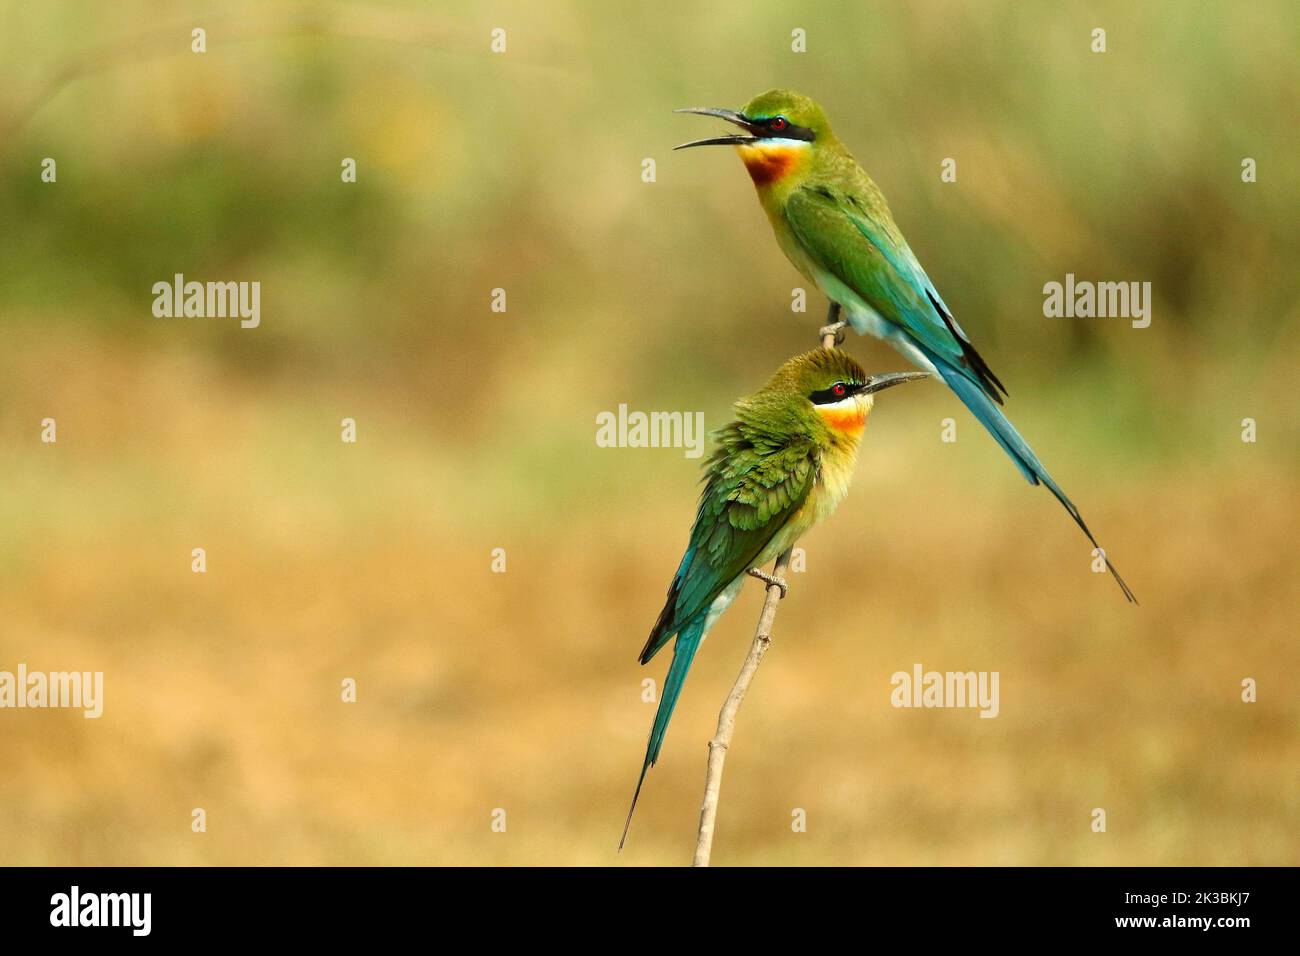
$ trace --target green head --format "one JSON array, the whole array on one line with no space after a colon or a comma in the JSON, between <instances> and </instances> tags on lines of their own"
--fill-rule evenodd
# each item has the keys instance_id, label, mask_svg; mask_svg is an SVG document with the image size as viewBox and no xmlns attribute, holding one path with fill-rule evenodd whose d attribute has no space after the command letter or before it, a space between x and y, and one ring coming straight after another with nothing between
<instances>
[{"instance_id":1,"label":"green head","mask_svg":"<svg viewBox=\"0 0 1300 956\"><path fill-rule=\"evenodd\" d=\"M737 147L755 183L762 188L776 182L805 165L804 160L820 148L836 142L828 120L819 105L811 99L795 92L775 89L758 95L738 111L721 108L685 108L676 111L716 116L741 127L746 132L684 143L676 149L709 145L729 145Z\"/></svg>"},{"instance_id":2,"label":"green head","mask_svg":"<svg viewBox=\"0 0 1300 956\"><path fill-rule=\"evenodd\" d=\"M868 375L852 357L838 349L817 348L785 362L762 389L737 404L737 414L742 421L768 434L782 437L805 435L822 444L835 443L844 438L856 440L860 436L877 392L901 383L927 377L925 372L908 372Z\"/></svg>"},{"instance_id":3,"label":"green head","mask_svg":"<svg viewBox=\"0 0 1300 956\"><path fill-rule=\"evenodd\" d=\"M806 139L811 142L829 139L833 134L829 123L821 107L812 99L792 91L772 89L755 97L741 109L741 113L766 133L785 133L788 138Z\"/></svg>"},{"instance_id":4,"label":"green head","mask_svg":"<svg viewBox=\"0 0 1300 956\"><path fill-rule=\"evenodd\" d=\"M773 89L754 97L739 111L722 108L702 107L681 108L675 111L717 116L746 130L746 135L732 135L690 142L680 145L677 149L708 145L725 145L748 146L788 144L793 145L804 144L809 145L834 138L829 122L820 106L812 99L792 91Z\"/></svg>"}]
</instances>

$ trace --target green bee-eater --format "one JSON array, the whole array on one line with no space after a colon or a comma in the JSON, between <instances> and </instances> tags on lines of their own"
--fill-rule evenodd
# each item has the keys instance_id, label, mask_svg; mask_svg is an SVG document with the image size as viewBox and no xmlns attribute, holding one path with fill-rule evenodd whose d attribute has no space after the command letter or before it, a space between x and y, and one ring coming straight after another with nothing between
<instances>
[{"instance_id":1,"label":"green bee-eater","mask_svg":"<svg viewBox=\"0 0 1300 956\"><path fill-rule=\"evenodd\" d=\"M716 108L689 108L681 111L721 117L747 132L686 143L677 149L707 145L735 145L750 174L782 250L798 270L830 299L832 324L842 309L854 330L883 339L923 369L938 373L1008 454L1031 484L1045 483L1101 554L1105 555L1077 509L999 408L1006 390L975 349L929 279L895 223L882 193L834 134L822 109L811 99L790 91L772 90L755 97L740 111ZM1105 563L1130 602L1136 599L1107 557Z\"/></svg>"},{"instance_id":2,"label":"green bee-eater","mask_svg":"<svg viewBox=\"0 0 1300 956\"><path fill-rule=\"evenodd\" d=\"M816 524L831 514L848 490L874 392L927 375L911 372L868 376L852 358L838 349L820 348L788 360L761 390L735 404L736 419L713 435L718 447L705 464L704 488L687 549L669 588L666 602L641 653L640 662L645 665L672 637L677 636L628 819L629 824L648 768L655 763L687 673L706 633L739 593L747 572L774 560Z\"/></svg>"}]
</instances>

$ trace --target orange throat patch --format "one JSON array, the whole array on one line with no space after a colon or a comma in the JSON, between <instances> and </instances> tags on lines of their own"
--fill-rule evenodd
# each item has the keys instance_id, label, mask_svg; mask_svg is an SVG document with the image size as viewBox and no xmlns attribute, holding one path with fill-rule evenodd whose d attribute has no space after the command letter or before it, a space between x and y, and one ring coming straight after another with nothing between
<instances>
[{"instance_id":1,"label":"orange throat patch","mask_svg":"<svg viewBox=\"0 0 1300 956\"><path fill-rule=\"evenodd\" d=\"M854 401L850 403L840 404L818 408L818 413L829 428L835 432L847 437L858 438L864 430L868 411L868 407L862 402Z\"/></svg>"},{"instance_id":2,"label":"orange throat patch","mask_svg":"<svg viewBox=\"0 0 1300 956\"><path fill-rule=\"evenodd\" d=\"M782 178L799 165L808 146L766 144L737 146L740 156L756 185L765 186Z\"/></svg>"}]
</instances>

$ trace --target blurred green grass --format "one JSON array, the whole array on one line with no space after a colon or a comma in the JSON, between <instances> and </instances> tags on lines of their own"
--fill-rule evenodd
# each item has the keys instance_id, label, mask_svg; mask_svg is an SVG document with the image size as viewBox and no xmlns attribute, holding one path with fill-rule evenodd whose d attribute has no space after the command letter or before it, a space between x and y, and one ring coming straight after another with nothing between
<instances>
[{"instance_id":1,"label":"blurred green grass","mask_svg":"<svg viewBox=\"0 0 1300 956\"><path fill-rule=\"evenodd\" d=\"M792 318L789 290L802 282L780 256L735 157L671 153L704 122L669 112L682 104L736 105L773 84L814 94L883 189L925 267L1012 393L1009 412L1078 503L1144 602L1134 611L1087 569L1087 547L1044 492L1030 490L938 386L879 404L855 488L836 519L808 540L810 562L779 614L777 644L743 712L723 792L718 863L1294 863L1297 858L1295 575L1297 279L1295 6L1286 4L729 4L610 9L581 3L507 4L474 13L413 3L305 5L319 35L300 35L298 15L251 5L170 5L0 4L7 88L0 98L0 441L6 452L0 511L0 665L106 670L106 717L31 711L0 716L0 861L8 863L682 863L689 855L710 726L753 630L757 597L746 595L703 652L621 858L613 853L650 717L634 660L687 534L698 469L679 452L596 449L594 414L617 407L703 410L712 428L785 357L812 344L822 305ZM888 675L913 663L1002 671L1003 716L889 709ZM1065 274L1154 282L1154 323L1043 319L1041 287ZM150 316L150 285L172 276L262 281L263 326ZM128 54L53 91L18 125L28 96L65 63L125 42ZM904 366L877 342L847 343L873 370ZM189 28L208 22L209 53L188 54ZM359 679L359 703L336 703L342 676ZM488 29L508 28L508 54L487 52ZM1259 704L1237 702L1243 676L1260 680ZM210 833L189 833L191 807L209 809ZM1089 54L1088 31L1107 27L1110 52ZM342 416L358 419L358 445L337 441ZM209 574L188 573L193 546L208 548ZM1093 806L1108 808L1110 833L1088 832ZM38 443L43 417L58 418L59 444ZM42 157L58 158L58 185L38 181ZM1259 160L1259 183L1240 183L1241 157ZM1239 441L1241 418L1259 419L1259 443ZM788 52L792 27L808 30L809 53ZM809 833L789 832L792 807L809 810ZM343 156L358 159L358 183L338 182ZM944 156L958 158L958 183L938 181ZM488 831L496 806L510 812L507 835ZM487 311L494 287L510 295L505 316ZM945 416L958 420L957 444L937 441ZM657 183L639 181L642 158L657 159ZM498 545L511 570L489 572Z\"/></svg>"}]
</instances>

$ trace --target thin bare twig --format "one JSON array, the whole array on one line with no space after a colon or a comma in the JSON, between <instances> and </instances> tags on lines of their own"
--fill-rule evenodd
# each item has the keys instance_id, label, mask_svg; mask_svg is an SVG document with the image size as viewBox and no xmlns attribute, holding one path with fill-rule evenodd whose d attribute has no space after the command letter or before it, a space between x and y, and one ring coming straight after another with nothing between
<instances>
[{"instance_id":1,"label":"thin bare twig","mask_svg":"<svg viewBox=\"0 0 1300 956\"><path fill-rule=\"evenodd\" d=\"M720 712L716 733L710 741L705 790L693 866L705 867L709 864L718 806L721 780L726 753L730 745L734 732L737 713L752 680L771 642L771 631L777 608L785 590L784 575L790 563L792 551L787 550L777 558L767 589L765 600L753 641L739 674Z\"/></svg>"}]
</instances>

